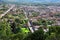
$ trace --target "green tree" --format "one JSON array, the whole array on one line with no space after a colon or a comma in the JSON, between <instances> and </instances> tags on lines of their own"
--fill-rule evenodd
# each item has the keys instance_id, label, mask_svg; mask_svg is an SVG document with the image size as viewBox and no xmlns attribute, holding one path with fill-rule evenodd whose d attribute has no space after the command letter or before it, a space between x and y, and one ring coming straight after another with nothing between
<instances>
[{"instance_id":1,"label":"green tree","mask_svg":"<svg viewBox=\"0 0 60 40\"><path fill-rule=\"evenodd\" d=\"M24 40L45 40L46 37L45 36L44 32L42 28L38 29L40 30L34 32L34 33L29 34Z\"/></svg>"},{"instance_id":2,"label":"green tree","mask_svg":"<svg viewBox=\"0 0 60 40\"><path fill-rule=\"evenodd\" d=\"M60 26L52 26L50 27L49 28L49 36L46 36L48 37L44 40L60 40L60 33L59 29L60 31Z\"/></svg>"},{"instance_id":3,"label":"green tree","mask_svg":"<svg viewBox=\"0 0 60 40\"><path fill-rule=\"evenodd\" d=\"M12 34L10 24L5 21L1 22L0 23L0 39L4 40L8 40L11 34Z\"/></svg>"}]
</instances>

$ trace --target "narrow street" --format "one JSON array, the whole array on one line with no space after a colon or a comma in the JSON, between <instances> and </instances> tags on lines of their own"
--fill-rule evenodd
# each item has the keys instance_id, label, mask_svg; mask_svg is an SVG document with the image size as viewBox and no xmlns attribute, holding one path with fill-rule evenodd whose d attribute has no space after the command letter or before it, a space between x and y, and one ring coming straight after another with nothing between
<instances>
[{"instance_id":1,"label":"narrow street","mask_svg":"<svg viewBox=\"0 0 60 40\"><path fill-rule=\"evenodd\" d=\"M1 14L0 18L1 18L6 15L9 11L15 7L15 5L12 5L14 6L10 6L12 7L10 8L5 12L2 14Z\"/></svg>"}]
</instances>

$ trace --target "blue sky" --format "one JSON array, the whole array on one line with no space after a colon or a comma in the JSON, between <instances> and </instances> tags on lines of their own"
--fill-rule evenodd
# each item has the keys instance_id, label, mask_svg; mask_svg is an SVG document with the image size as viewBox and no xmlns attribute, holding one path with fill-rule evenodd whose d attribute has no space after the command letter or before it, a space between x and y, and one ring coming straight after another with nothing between
<instances>
[{"instance_id":1,"label":"blue sky","mask_svg":"<svg viewBox=\"0 0 60 40\"><path fill-rule=\"evenodd\" d=\"M31 2L40 3L60 3L60 0L3 0L1 1L10 2L22 2L27 3Z\"/></svg>"}]
</instances>

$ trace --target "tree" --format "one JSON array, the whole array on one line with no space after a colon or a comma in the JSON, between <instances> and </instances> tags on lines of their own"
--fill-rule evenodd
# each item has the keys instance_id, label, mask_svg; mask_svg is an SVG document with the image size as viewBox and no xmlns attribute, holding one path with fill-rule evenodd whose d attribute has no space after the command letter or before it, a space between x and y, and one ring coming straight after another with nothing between
<instances>
[{"instance_id":1,"label":"tree","mask_svg":"<svg viewBox=\"0 0 60 40\"><path fill-rule=\"evenodd\" d=\"M49 28L49 36L46 36L48 37L44 40L60 40L60 33L59 29L60 31L60 26L52 26L50 27Z\"/></svg>"},{"instance_id":2,"label":"tree","mask_svg":"<svg viewBox=\"0 0 60 40\"><path fill-rule=\"evenodd\" d=\"M33 17L35 17L39 16L40 13L38 12L32 12Z\"/></svg>"},{"instance_id":3,"label":"tree","mask_svg":"<svg viewBox=\"0 0 60 40\"><path fill-rule=\"evenodd\" d=\"M5 21L1 22L0 23L0 39L4 40L8 40L11 34L12 34L10 24Z\"/></svg>"},{"instance_id":4,"label":"tree","mask_svg":"<svg viewBox=\"0 0 60 40\"><path fill-rule=\"evenodd\" d=\"M45 36L44 32L42 28L38 29L40 30L34 32L34 33L29 34L24 40L45 40L46 37Z\"/></svg>"}]
</instances>

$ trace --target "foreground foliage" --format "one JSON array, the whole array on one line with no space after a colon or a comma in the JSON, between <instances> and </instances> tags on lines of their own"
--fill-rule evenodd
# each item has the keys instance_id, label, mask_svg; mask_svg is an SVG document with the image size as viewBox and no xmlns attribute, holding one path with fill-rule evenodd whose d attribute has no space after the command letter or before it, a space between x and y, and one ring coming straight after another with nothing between
<instances>
[{"instance_id":1,"label":"foreground foliage","mask_svg":"<svg viewBox=\"0 0 60 40\"><path fill-rule=\"evenodd\" d=\"M59 29L60 31L60 26L51 26L50 28L49 26L49 31L46 32L45 33L41 27L38 31L36 31L33 33L32 33L25 38L24 40L60 40L60 33Z\"/></svg>"},{"instance_id":2,"label":"foreground foliage","mask_svg":"<svg viewBox=\"0 0 60 40\"><path fill-rule=\"evenodd\" d=\"M33 33L32 34L26 26L26 28L22 25L27 23L27 20L22 20L22 23L17 21L20 21L16 19L14 20L16 21L11 24L8 22L4 20L2 21L0 21L0 40L60 40L60 26L50 26L48 27L49 31L45 32L44 31L43 27L40 27L39 30L38 30Z\"/></svg>"}]
</instances>

